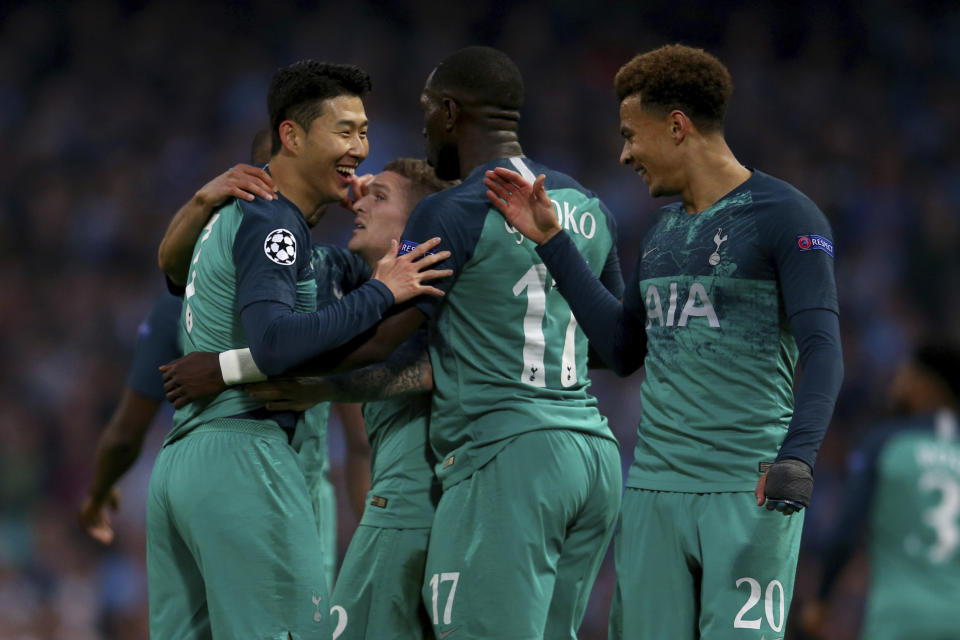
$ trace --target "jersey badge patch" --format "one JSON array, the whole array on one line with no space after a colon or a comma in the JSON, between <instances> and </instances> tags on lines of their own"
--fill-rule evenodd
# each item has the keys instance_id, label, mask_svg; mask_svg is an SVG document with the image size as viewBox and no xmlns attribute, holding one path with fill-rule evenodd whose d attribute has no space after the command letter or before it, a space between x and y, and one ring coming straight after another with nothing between
<instances>
[{"instance_id":1,"label":"jersey badge patch","mask_svg":"<svg viewBox=\"0 0 960 640\"><path fill-rule=\"evenodd\" d=\"M721 259L720 253L719 253L721 245L728 240L728 235L724 234L721 238L722 228L719 228L713 240L716 246L715 250L709 257L708 262L710 266L716 266L720 263Z\"/></svg>"},{"instance_id":2,"label":"jersey badge patch","mask_svg":"<svg viewBox=\"0 0 960 640\"><path fill-rule=\"evenodd\" d=\"M814 250L822 251L833 257L834 253L833 243L828 239L822 236L816 235L801 235L797 237L797 246L800 251L804 252Z\"/></svg>"},{"instance_id":3,"label":"jersey badge patch","mask_svg":"<svg viewBox=\"0 0 960 640\"><path fill-rule=\"evenodd\" d=\"M401 256L409 253L418 247L419 243L413 241L407 240L402 240L399 247L397 256ZM429 251L426 255L433 255L436 251Z\"/></svg>"},{"instance_id":4,"label":"jersey badge patch","mask_svg":"<svg viewBox=\"0 0 960 640\"><path fill-rule=\"evenodd\" d=\"M264 250L267 257L272 261L277 264L285 266L292 265L296 260L296 239L290 231L281 228L270 232L267 236L264 243Z\"/></svg>"}]
</instances>

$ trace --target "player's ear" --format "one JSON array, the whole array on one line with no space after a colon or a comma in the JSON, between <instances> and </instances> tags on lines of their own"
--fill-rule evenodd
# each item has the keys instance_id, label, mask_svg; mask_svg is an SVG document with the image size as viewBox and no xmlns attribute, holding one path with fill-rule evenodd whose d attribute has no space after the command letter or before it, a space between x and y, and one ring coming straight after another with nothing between
<instances>
[{"instance_id":1,"label":"player's ear","mask_svg":"<svg viewBox=\"0 0 960 640\"><path fill-rule=\"evenodd\" d=\"M279 124L279 135L282 146L294 155L299 152L302 139L302 129L298 124L290 120L285 120Z\"/></svg>"},{"instance_id":2,"label":"player's ear","mask_svg":"<svg viewBox=\"0 0 960 640\"><path fill-rule=\"evenodd\" d=\"M690 133L693 127L692 122L686 114L680 110L674 110L667 116L667 122L671 136L676 144L681 143L686 136Z\"/></svg>"},{"instance_id":3,"label":"player's ear","mask_svg":"<svg viewBox=\"0 0 960 640\"><path fill-rule=\"evenodd\" d=\"M444 127L447 132L451 131L454 129L460 113L460 105L453 98L447 97L443 98Z\"/></svg>"}]
</instances>

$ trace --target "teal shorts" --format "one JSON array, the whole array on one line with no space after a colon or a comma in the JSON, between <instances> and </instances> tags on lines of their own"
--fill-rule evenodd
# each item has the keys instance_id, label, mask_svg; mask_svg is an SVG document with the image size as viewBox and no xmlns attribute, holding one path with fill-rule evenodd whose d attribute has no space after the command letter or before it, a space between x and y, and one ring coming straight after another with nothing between
<instances>
[{"instance_id":1,"label":"teal shorts","mask_svg":"<svg viewBox=\"0 0 960 640\"><path fill-rule=\"evenodd\" d=\"M323 569L328 590L332 589L336 571L337 555L337 509L335 489L326 473L316 473L312 478L308 471L307 479L310 498L316 519L323 557Z\"/></svg>"},{"instance_id":2,"label":"teal shorts","mask_svg":"<svg viewBox=\"0 0 960 640\"><path fill-rule=\"evenodd\" d=\"M399 529L375 527L361 524L356 530L351 541L333 592L332 601L343 610L347 624L338 640L356 640L380 638L395 640L420 640L431 635L429 619L421 601L420 590L423 580L430 528Z\"/></svg>"},{"instance_id":3,"label":"teal shorts","mask_svg":"<svg viewBox=\"0 0 960 640\"><path fill-rule=\"evenodd\" d=\"M464 480L447 488L440 499L431 532L422 596L437 638L460 640L476 638L518 639L523 638L575 639L594 582L617 520L621 495L621 471L618 445L611 440L571 430L554 429L528 432L515 437L495 457Z\"/></svg>"},{"instance_id":4,"label":"teal shorts","mask_svg":"<svg viewBox=\"0 0 960 640\"><path fill-rule=\"evenodd\" d=\"M753 492L707 493L677 493L627 488L624 495L620 529L615 544L617 583L611 607L609 636L612 640L648 638L731 640L774 640L784 636L793 591L804 512L789 516L757 506Z\"/></svg>"},{"instance_id":5,"label":"teal shorts","mask_svg":"<svg viewBox=\"0 0 960 640\"><path fill-rule=\"evenodd\" d=\"M330 638L330 607L324 574L321 543L302 468L283 431L275 425L247 420L219 419L199 427L160 449L150 481L147 509L147 559L151 637L190 640L197 638L230 638L285 639Z\"/></svg>"}]
</instances>

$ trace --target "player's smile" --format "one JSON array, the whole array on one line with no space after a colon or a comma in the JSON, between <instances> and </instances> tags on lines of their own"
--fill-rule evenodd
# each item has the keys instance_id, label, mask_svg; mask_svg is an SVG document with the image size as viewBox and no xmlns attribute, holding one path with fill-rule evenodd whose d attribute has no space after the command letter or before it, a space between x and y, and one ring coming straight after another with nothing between
<instances>
[{"instance_id":1,"label":"player's smile","mask_svg":"<svg viewBox=\"0 0 960 640\"><path fill-rule=\"evenodd\" d=\"M357 167L357 164L338 164L335 169L339 175L340 179L343 183L348 185L351 183Z\"/></svg>"}]
</instances>

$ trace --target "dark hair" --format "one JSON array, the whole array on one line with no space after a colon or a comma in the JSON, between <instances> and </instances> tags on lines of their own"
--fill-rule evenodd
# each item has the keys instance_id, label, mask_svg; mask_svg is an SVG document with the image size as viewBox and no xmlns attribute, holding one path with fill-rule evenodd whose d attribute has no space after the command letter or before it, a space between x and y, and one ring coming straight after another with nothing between
<instances>
[{"instance_id":1,"label":"dark hair","mask_svg":"<svg viewBox=\"0 0 960 640\"><path fill-rule=\"evenodd\" d=\"M362 97L372 89L369 73L356 66L304 60L280 69L273 76L268 93L267 103L271 129L271 153L275 154L280 149L279 126L286 119L292 120L305 129L309 129L311 122L322 113L322 104L324 100L344 95Z\"/></svg>"},{"instance_id":2,"label":"dark hair","mask_svg":"<svg viewBox=\"0 0 960 640\"><path fill-rule=\"evenodd\" d=\"M676 44L664 46L636 56L620 68L615 77L614 86L619 102L635 94L641 94L642 106L666 113L675 109L683 111L699 129L706 131L722 129L727 103L733 91L733 84L728 70L717 58L701 49Z\"/></svg>"},{"instance_id":3,"label":"dark hair","mask_svg":"<svg viewBox=\"0 0 960 640\"><path fill-rule=\"evenodd\" d=\"M940 378L953 395L956 401L960 401L960 349L952 345L934 342L926 342L917 348L913 357L914 362L926 371Z\"/></svg>"},{"instance_id":4,"label":"dark hair","mask_svg":"<svg viewBox=\"0 0 960 640\"><path fill-rule=\"evenodd\" d=\"M486 105L491 105L518 111L522 107L524 99L524 89L522 76L516 64L504 53L494 48L482 46L471 46L460 50L447 57L437 66L431 81L431 87L435 89L446 90L470 97Z\"/></svg>"},{"instance_id":5,"label":"dark hair","mask_svg":"<svg viewBox=\"0 0 960 640\"><path fill-rule=\"evenodd\" d=\"M411 181L411 195L413 199L412 206L423 198L453 185L455 182L442 180L436 176L434 169L425 160L410 158L398 158L385 165L382 171L390 171L398 174Z\"/></svg>"},{"instance_id":6,"label":"dark hair","mask_svg":"<svg viewBox=\"0 0 960 640\"><path fill-rule=\"evenodd\" d=\"M251 143L250 162L255 165L265 164L269 162L271 155L271 137L269 129L259 129L255 135Z\"/></svg>"}]
</instances>

